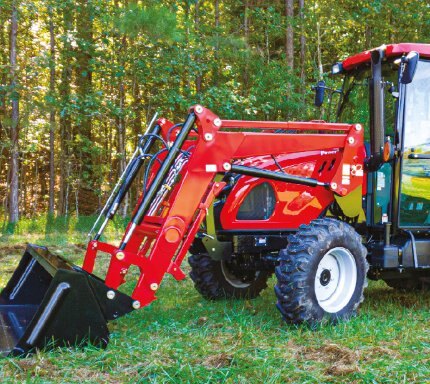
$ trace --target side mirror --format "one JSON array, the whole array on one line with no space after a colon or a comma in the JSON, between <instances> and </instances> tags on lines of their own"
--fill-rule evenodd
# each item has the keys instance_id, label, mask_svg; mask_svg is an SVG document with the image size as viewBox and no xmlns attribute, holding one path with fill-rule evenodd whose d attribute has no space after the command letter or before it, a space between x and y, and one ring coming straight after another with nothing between
<instances>
[{"instance_id":1,"label":"side mirror","mask_svg":"<svg viewBox=\"0 0 430 384\"><path fill-rule=\"evenodd\" d=\"M419 58L419 54L415 51L410 51L406 57L402 58L402 62L400 68L400 82L403 84L407 84L411 83L415 74Z\"/></svg>"},{"instance_id":2,"label":"side mirror","mask_svg":"<svg viewBox=\"0 0 430 384\"><path fill-rule=\"evenodd\" d=\"M319 80L321 81L318 81L317 85L312 87L313 90L315 90L315 100L314 102L315 106L319 107L323 104L325 91L326 88L325 83L323 80Z\"/></svg>"}]
</instances>

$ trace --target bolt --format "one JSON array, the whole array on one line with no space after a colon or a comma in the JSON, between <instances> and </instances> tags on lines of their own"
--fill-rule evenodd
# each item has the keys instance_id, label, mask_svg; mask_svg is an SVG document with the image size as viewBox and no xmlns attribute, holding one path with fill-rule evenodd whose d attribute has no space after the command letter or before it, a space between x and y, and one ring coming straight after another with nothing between
<instances>
[{"instance_id":1,"label":"bolt","mask_svg":"<svg viewBox=\"0 0 430 384\"><path fill-rule=\"evenodd\" d=\"M203 112L203 107L199 105L197 105L194 110L195 110L196 113L199 114Z\"/></svg>"},{"instance_id":2,"label":"bolt","mask_svg":"<svg viewBox=\"0 0 430 384\"><path fill-rule=\"evenodd\" d=\"M141 305L139 301L138 300L134 300L136 301L133 301L132 306L134 309L139 309Z\"/></svg>"},{"instance_id":3,"label":"bolt","mask_svg":"<svg viewBox=\"0 0 430 384\"><path fill-rule=\"evenodd\" d=\"M220 127L222 123L220 119L218 118L217 118L213 121L215 122L213 122L216 127Z\"/></svg>"},{"instance_id":4,"label":"bolt","mask_svg":"<svg viewBox=\"0 0 430 384\"><path fill-rule=\"evenodd\" d=\"M362 127L360 124L356 124L355 126L355 130L358 132L361 131Z\"/></svg>"},{"instance_id":5,"label":"bolt","mask_svg":"<svg viewBox=\"0 0 430 384\"><path fill-rule=\"evenodd\" d=\"M124 252L119 252L116 254L116 258L119 260L123 260L125 257L125 256Z\"/></svg>"},{"instance_id":6,"label":"bolt","mask_svg":"<svg viewBox=\"0 0 430 384\"><path fill-rule=\"evenodd\" d=\"M107 293L107 298L111 300L115 298L115 292L113 290L109 290Z\"/></svg>"},{"instance_id":7,"label":"bolt","mask_svg":"<svg viewBox=\"0 0 430 384\"><path fill-rule=\"evenodd\" d=\"M231 164L227 162L226 161L223 165L223 169L227 171L231 170Z\"/></svg>"},{"instance_id":8,"label":"bolt","mask_svg":"<svg viewBox=\"0 0 430 384\"><path fill-rule=\"evenodd\" d=\"M333 182L330 184L330 186L332 190L336 190L337 188L337 183Z\"/></svg>"},{"instance_id":9,"label":"bolt","mask_svg":"<svg viewBox=\"0 0 430 384\"><path fill-rule=\"evenodd\" d=\"M159 287L157 283L151 283L150 288L151 290L156 291L158 288Z\"/></svg>"},{"instance_id":10,"label":"bolt","mask_svg":"<svg viewBox=\"0 0 430 384\"><path fill-rule=\"evenodd\" d=\"M204 135L204 139L207 141L211 141L213 139L213 135L211 133L207 133Z\"/></svg>"},{"instance_id":11,"label":"bolt","mask_svg":"<svg viewBox=\"0 0 430 384\"><path fill-rule=\"evenodd\" d=\"M96 249L98 244L96 243L98 242L94 242L92 246L93 249Z\"/></svg>"},{"instance_id":12,"label":"bolt","mask_svg":"<svg viewBox=\"0 0 430 384\"><path fill-rule=\"evenodd\" d=\"M353 144L355 141L353 137L349 137L348 140L349 144Z\"/></svg>"}]
</instances>

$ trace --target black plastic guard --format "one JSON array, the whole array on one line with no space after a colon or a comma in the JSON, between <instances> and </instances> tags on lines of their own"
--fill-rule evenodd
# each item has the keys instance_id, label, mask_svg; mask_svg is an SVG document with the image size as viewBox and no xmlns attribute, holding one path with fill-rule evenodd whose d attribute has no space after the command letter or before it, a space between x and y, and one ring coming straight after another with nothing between
<instances>
[{"instance_id":1,"label":"black plastic guard","mask_svg":"<svg viewBox=\"0 0 430 384\"><path fill-rule=\"evenodd\" d=\"M106 347L109 339L109 332L107 326L107 321L115 319L132 311L133 299L125 294L107 287L102 280L69 263L60 257L52 254L45 248L29 244L20 263L6 286L0 294L0 354L4 356L14 356L27 354L39 349L51 348L57 346L82 346L90 343L97 346Z\"/></svg>"}]
</instances>

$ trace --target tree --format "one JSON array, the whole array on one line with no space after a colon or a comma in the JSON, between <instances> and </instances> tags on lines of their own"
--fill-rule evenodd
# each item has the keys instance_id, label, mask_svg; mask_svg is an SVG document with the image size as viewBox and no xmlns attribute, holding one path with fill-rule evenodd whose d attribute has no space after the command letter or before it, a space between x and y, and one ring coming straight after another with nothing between
<instances>
[{"instance_id":1,"label":"tree","mask_svg":"<svg viewBox=\"0 0 430 384\"><path fill-rule=\"evenodd\" d=\"M11 108L10 145L10 179L9 202L9 223L13 224L17 222L19 218L19 97L17 79L17 48L18 20L18 12L16 0L12 0L11 24L10 37L10 80Z\"/></svg>"},{"instance_id":2,"label":"tree","mask_svg":"<svg viewBox=\"0 0 430 384\"><path fill-rule=\"evenodd\" d=\"M50 152L49 159L49 202L48 211L50 214L54 214L55 185L55 141L56 119L56 107L53 101L54 101L56 90L55 77L56 79L56 65L55 60L56 58L55 35L52 4L48 4L48 8L50 45L50 56L49 65L50 69L49 84L49 97L51 101L49 123L50 121L49 142L49 148Z\"/></svg>"},{"instance_id":3,"label":"tree","mask_svg":"<svg viewBox=\"0 0 430 384\"><path fill-rule=\"evenodd\" d=\"M292 70L294 67L294 31L292 23L294 16L294 4L293 0L285 0L285 11L287 19L286 38L286 44L285 49L287 65Z\"/></svg>"}]
</instances>

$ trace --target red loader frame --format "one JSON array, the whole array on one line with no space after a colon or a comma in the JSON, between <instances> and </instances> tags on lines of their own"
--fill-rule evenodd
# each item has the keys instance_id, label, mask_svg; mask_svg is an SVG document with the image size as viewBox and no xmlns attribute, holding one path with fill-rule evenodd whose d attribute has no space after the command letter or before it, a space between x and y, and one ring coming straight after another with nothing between
<instances>
[{"instance_id":1,"label":"red loader frame","mask_svg":"<svg viewBox=\"0 0 430 384\"><path fill-rule=\"evenodd\" d=\"M171 136L177 137L167 150L161 151L151 166L146 190L141 196L119 247L94 239L89 242L83 265L85 271L92 273L98 251L110 254L111 258L105 281L108 287L116 289L125 282L125 276L132 265L139 267L140 276L132 294L135 309L149 304L156 298L155 294L166 272L178 280L185 278L181 264L195 238L211 204L227 183L214 181L217 174L238 173L315 187L315 194L333 200L335 194L343 197L360 186L364 186L363 164L365 153L363 141L363 131L361 125L335 124L320 122L279 122L222 120L208 109L196 105L190 109L185 123L179 128L166 119L159 119L156 124L164 140L169 141ZM340 161L336 163L333 177L319 180L289 175L281 172L265 171L257 168L241 165L241 160L253 157L274 154L278 155L314 151L334 151L340 151ZM177 170L176 174L168 173L172 168ZM308 221L306 217L301 222Z\"/></svg>"}]
</instances>

